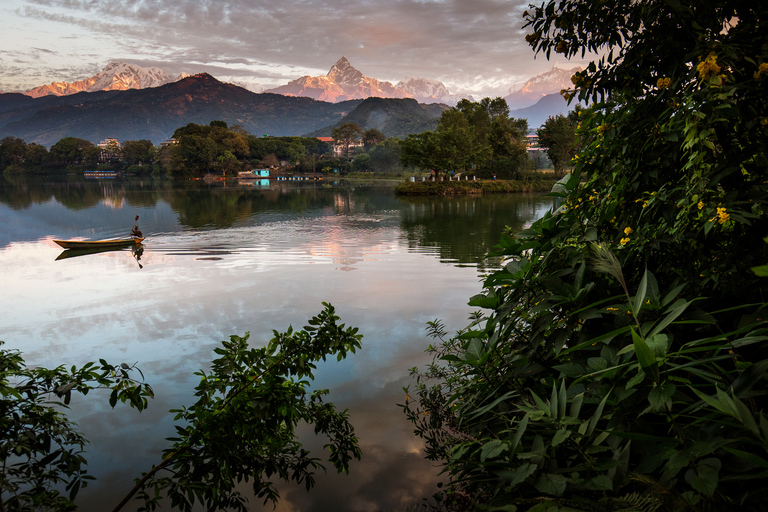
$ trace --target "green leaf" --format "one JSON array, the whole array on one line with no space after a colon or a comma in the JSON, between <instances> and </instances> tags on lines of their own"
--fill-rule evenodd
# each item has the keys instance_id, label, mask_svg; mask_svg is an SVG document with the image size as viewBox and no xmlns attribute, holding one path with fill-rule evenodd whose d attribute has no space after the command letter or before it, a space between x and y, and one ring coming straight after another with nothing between
<instances>
[{"instance_id":1,"label":"green leaf","mask_svg":"<svg viewBox=\"0 0 768 512\"><path fill-rule=\"evenodd\" d=\"M518 425L517 430L511 442L511 451L516 451L521 439L523 435L526 430L529 420L529 415L527 412Z\"/></svg>"},{"instance_id":2,"label":"green leaf","mask_svg":"<svg viewBox=\"0 0 768 512\"><path fill-rule=\"evenodd\" d=\"M567 486L567 479L565 476L558 474L545 473L545 474L540 475L535 484L536 489L543 493L556 496L562 496Z\"/></svg>"},{"instance_id":3,"label":"green leaf","mask_svg":"<svg viewBox=\"0 0 768 512\"><path fill-rule=\"evenodd\" d=\"M638 319L640 311L641 310L646 297L648 282L648 270L646 269L641 280L636 294L633 300L632 305L633 315Z\"/></svg>"},{"instance_id":4,"label":"green leaf","mask_svg":"<svg viewBox=\"0 0 768 512\"><path fill-rule=\"evenodd\" d=\"M551 442L551 446L556 446L560 444L568 438L569 438L572 432L566 429L559 429L555 434Z\"/></svg>"},{"instance_id":5,"label":"green leaf","mask_svg":"<svg viewBox=\"0 0 768 512\"><path fill-rule=\"evenodd\" d=\"M646 374L649 374L654 382L658 383L659 379L659 371L656 359L651 350L644 340L636 333L634 329L631 329L633 343L638 361Z\"/></svg>"},{"instance_id":6,"label":"green leaf","mask_svg":"<svg viewBox=\"0 0 768 512\"><path fill-rule=\"evenodd\" d=\"M600 475L591 479L586 482L585 487L587 490L598 491L609 491L613 490L613 482L609 476L605 475Z\"/></svg>"},{"instance_id":7,"label":"green leaf","mask_svg":"<svg viewBox=\"0 0 768 512\"><path fill-rule=\"evenodd\" d=\"M690 480L691 486L696 490L709 497L713 496L718 487L719 479L719 472L722 466L721 461L716 458L708 458L700 461L695 470L695 474Z\"/></svg>"},{"instance_id":8,"label":"green leaf","mask_svg":"<svg viewBox=\"0 0 768 512\"><path fill-rule=\"evenodd\" d=\"M667 408L671 410L672 406L671 398L676 391L676 386L671 384L664 385L658 385L652 389L648 396L648 400L654 412L658 412Z\"/></svg>"},{"instance_id":9,"label":"green leaf","mask_svg":"<svg viewBox=\"0 0 768 512\"><path fill-rule=\"evenodd\" d=\"M498 439L495 439L485 443L482 447L480 459L482 463L489 459L494 458L501 454L507 449L507 445L502 441Z\"/></svg>"},{"instance_id":10,"label":"green leaf","mask_svg":"<svg viewBox=\"0 0 768 512\"><path fill-rule=\"evenodd\" d=\"M599 404L594 414L590 419L589 424L586 431L586 435L591 435L594 431L596 427L598 422L602 417L602 413L606 402L612 390L605 394L605 395Z\"/></svg>"},{"instance_id":11,"label":"green leaf","mask_svg":"<svg viewBox=\"0 0 768 512\"><path fill-rule=\"evenodd\" d=\"M535 472L539 468L535 465L528 462L524 462L512 470L508 470L494 471L501 478L508 481L510 486L513 487L518 485Z\"/></svg>"}]
</instances>

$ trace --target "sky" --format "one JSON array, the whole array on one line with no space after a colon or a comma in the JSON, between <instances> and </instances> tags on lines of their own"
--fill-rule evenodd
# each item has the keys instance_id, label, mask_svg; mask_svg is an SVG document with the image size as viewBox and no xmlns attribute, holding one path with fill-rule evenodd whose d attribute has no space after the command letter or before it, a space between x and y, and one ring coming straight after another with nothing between
<instances>
[{"instance_id":1,"label":"sky","mask_svg":"<svg viewBox=\"0 0 768 512\"><path fill-rule=\"evenodd\" d=\"M257 92L285 84L299 77L325 75L342 55L366 76L395 83L409 76L441 80L451 93L493 97L506 95L512 86L553 68L584 64L579 61L547 61L543 55L536 56L525 41L522 14L532 0L0 0L0 92L19 92L54 82L70 82L92 77L111 62L124 62L147 67L158 66L170 76L206 72L223 81L237 83Z\"/></svg>"}]
</instances>

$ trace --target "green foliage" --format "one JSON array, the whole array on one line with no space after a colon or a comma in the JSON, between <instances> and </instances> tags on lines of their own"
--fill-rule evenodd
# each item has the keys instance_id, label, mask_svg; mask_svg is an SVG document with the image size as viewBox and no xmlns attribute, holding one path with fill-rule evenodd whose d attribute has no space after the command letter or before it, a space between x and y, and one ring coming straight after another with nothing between
<instances>
[{"instance_id":1,"label":"green foliage","mask_svg":"<svg viewBox=\"0 0 768 512\"><path fill-rule=\"evenodd\" d=\"M418 181L414 182L404 181L395 186L396 195L417 196L468 195L502 193L545 192L551 189L554 180L545 178L539 176L524 180L444 181Z\"/></svg>"},{"instance_id":2,"label":"green foliage","mask_svg":"<svg viewBox=\"0 0 768 512\"><path fill-rule=\"evenodd\" d=\"M63 166L77 164L92 164L98 161L99 150L92 142L82 139L74 137L64 137L51 147L49 152L52 164L58 166Z\"/></svg>"},{"instance_id":3,"label":"green foliage","mask_svg":"<svg viewBox=\"0 0 768 512\"><path fill-rule=\"evenodd\" d=\"M217 356L209 372L200 371L195 404L174 410L177 433L164 453L162 461L143 476L114 510L120 510L135 496L143 502L142 510L156 510L166 499L174 509L189 511L198 500L210 510L248 510L245 498L234 487L251 480L255 495L275 504L279 497L272 479L293 480L309 489L314 485L314 472L325 467L297 441L296 427L304 423L314 426L314 432L327 438L328 461L340 472L347 472L352 458L360 459L361 453L346 411L337 411L333 404L324 400L329 391L309 389L317 364L330 356L340 360L360 348L362 335L354 328L339 324L333 306L324 303L324 309L300 331L274 332L274 338L263 348L249 348L248 336L232 336L215 350ZM135 366L88 363L81 368L27 369L18 351L0 349L0 510L26 511L47 510L75 510L74 499L80 488L93 478L86 473L83 451L88 442L64 413L74 394L87 395L92 389L108 389L110 406L126 402L142 412L152 395L151 387L130 377ZM56 489L63 486L69 493L66 497Z\"/></svg>"},{"instance_id":4,"label":"green foliage","mask_svg":"<svg viewBox=\"0 0 768 512\"><path fill-rule=\"evenodd\" d=\"M190 511L197 500L209 510L248 510L245 498L234 487L239 483L252 481L252 491L266 502L276 503L279 497L272 483L273 478L302 483L309 489L314 485L313 471L325 468L296 440L296 427L301 423L313 424L315 433L327 436L328 461L340 472L348 472L350 460L361 457L356 437L346 411L338 412L332 403L323 401L329 390L309 390L317 363L331 356L340 360L360 347L361 335L353 328L340 324L332 306L324 303L325 308L300 331L274 332L274 337L265 347L249 348L247 336L232 336L214 351L220 357L214 360L209 373L199 372L201 380L196 389L197 403L174 410L177 434L169 448L164 451L163 460L139 480L135 489L146 510L158 509L163 498L168 498L173 508ZM118 509L130 499L128 495Z\"/></svg>"},{"instance_id":5,"label":"green foliage","mask_svg":"<svg viewBox=\"0 0 768 512\"><path fill-rule=\"evenodd\" d=\"M527 158L524 139L527 129L527 121L508 118L509 110L504 98L485 98L479 102L472 102L465 99L458 103L456 107L443 112L436 131L428 131L410 135L402 142L402 161L404 165L410 165L437 172L458 172L474 168L492 175L492 166L516 167L514 172L504 172L515 178L520 177L519 171L527 167Z\"/></svg>"},{"instance_id":6,"label":"green foliage","mask_svg":"<svg viewBox=\"0 0 768 512\"><path fill-rule=\"evenodd\" d=\"M74 394L87 395L91 390L104 389L110 390L109 403L113 408L118 402L127 403L141 412L147 405L147 399L153 396L149 385L134 380L129 373L136 369L124 363L115 367L102 360L98 363L89 363L80 368L73 367L68 370L61 366L53 369L27 368L20 353L14 350L0 349L0 472L0 509L11 511L54 510L75 510L73 499L92 477L86 471L86 460L83 454L87 441L74 423L68 420L64 413ZM62 495L57 488L65 487L68 495Z\"/></svg>"},{"instance_id":7,"label":"green foliage","mask_svg":"<svg viewBox=\"0 0 768 512\"><path fill-rule=\"evenodd\" d=\"M522 232L503 236L494 254L509 258L505 268L487 277L484 292L469 303L490 312L475 315L468 327L450 338L438 322L432 324L434 364L416 374L415 400L404 404L405 412L427 442L427 456L442 463L451 482L441 501L449 510L483 507L525 510L689 510L762 510L768 491L761 483L768 477L768 430L766 282L751 270L768 262L767 176L768 56L767 6L750 2L662 2L619 3L568 0L547 2L528 13L529 41L537 51L573 55L582 50L601 50L607 56L573 78L576 94L594 105L580 114L577 134L581 148L573 168L552 190L564 203Z\"/></svg>"},{"instance_id":8,"label":"green foliage","mask_svg":"<svg viewBox=\"0 0 768 512\"><path fill-rule=\"evenodd\" d=\"M563 177L565 166L575 154L576 150L575 144L576 140L575 126L568 117L561 115L548 118L544 125L537 130L537 134L540 146L547 148L547 153L554 166L555 175L558 179Z\"/></svg>"},{"instance_id":9,"label":"green foliage","mask_svg":"<svg viewBox=\"0 0 768 512\"><path fill-rule=\"evenodd\" d=\"M350 149L362 140L364 133L361 127L354 123L345 123L332 130L332 136L336 145L343 148L343 156L348 158L351 154Z\"/></svg>"},{"instance_id":10,"label":"green foliage","mask_svg":"<svg viewBox=\"0 0 768 512\"><path fill-rule=\"evenodd\" d=\"M265 159L270 155L275 156L276 166L279 160L291 160L291 150L296 151L296 144L301 145L304 149L304 154L315 155L320 155L325 153L329 153L333 150L328 144L313 137L257 137L250 134L247 138L250 151L250 158L254 160L261 161Z\"/></svg>"}]
</instances>

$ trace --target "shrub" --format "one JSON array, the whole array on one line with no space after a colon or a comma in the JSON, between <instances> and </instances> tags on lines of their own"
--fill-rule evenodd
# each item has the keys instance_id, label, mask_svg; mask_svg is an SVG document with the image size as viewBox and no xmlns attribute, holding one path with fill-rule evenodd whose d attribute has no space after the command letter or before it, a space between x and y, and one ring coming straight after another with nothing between
<instances>
[{"instance_id":1,"label":"shrub","mask_svg":"<svg viewBox=\"0 0 768 512\"><path fill-rule=\"evenodd\" d=\"M765 238L768 234L766 173L768 40L765 24L768 6L737 1L726 4L701 0L683 5L677 2L607 3L568 0L544 4L528 14L529 42L539 51L573 55L582 49L614 48L614 53L573 77L575 89L564 94L595 102L579 119L580 152L575 158L573 170L552 190L564 203L523 232L503 235L495 253L510 258L504 269L489 276L470 304L490 311L474 315L468 327L450 338L439 322L432 323L434 364L424 370L415 369L416 391L403 408L427 442L427 456L442 462L451 482L441 497L444 508L502 507L506 510L719 510L736 505L742 510L761 510L768 491L761 483L768 475L768 429L766 381L768 353L765 299L767 283L750 269L768 261Z\"/></svg>"}]
</instances>

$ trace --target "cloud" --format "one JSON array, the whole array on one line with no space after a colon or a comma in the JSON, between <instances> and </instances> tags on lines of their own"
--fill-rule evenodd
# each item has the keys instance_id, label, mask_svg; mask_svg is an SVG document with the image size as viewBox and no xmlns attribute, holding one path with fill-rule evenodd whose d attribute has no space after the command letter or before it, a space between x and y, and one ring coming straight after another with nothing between
<instances>
[{"instance_id":1,"label":"cloud","mask_svg":"<svg viewBox=\"0 0 768 512\"><path fill-rule=\"evenodd\" d=\"M258 0L28 0L12 13L26 22L76 29L71 36L78 47L95 44L88 66L100 68L110 61L142 62L160 67L169 73L207 71L216 76L236 76L268 86L280 85L300 76L325 74L334 62L344 54L365 75L395 82L409 75L442 80L453 92L502 93L512 84L528 78L550 67L544 59L534 60L532 52L524 41L522 12L528 0L297 0L272 1ZM42 45L38 39L25 50L31 55L38 48L66 48L69 44L55 41L55 34L51 34L50 44ZM75 61L72 53L62 49L68 61Z\"/></svg>"}]
</instances>

